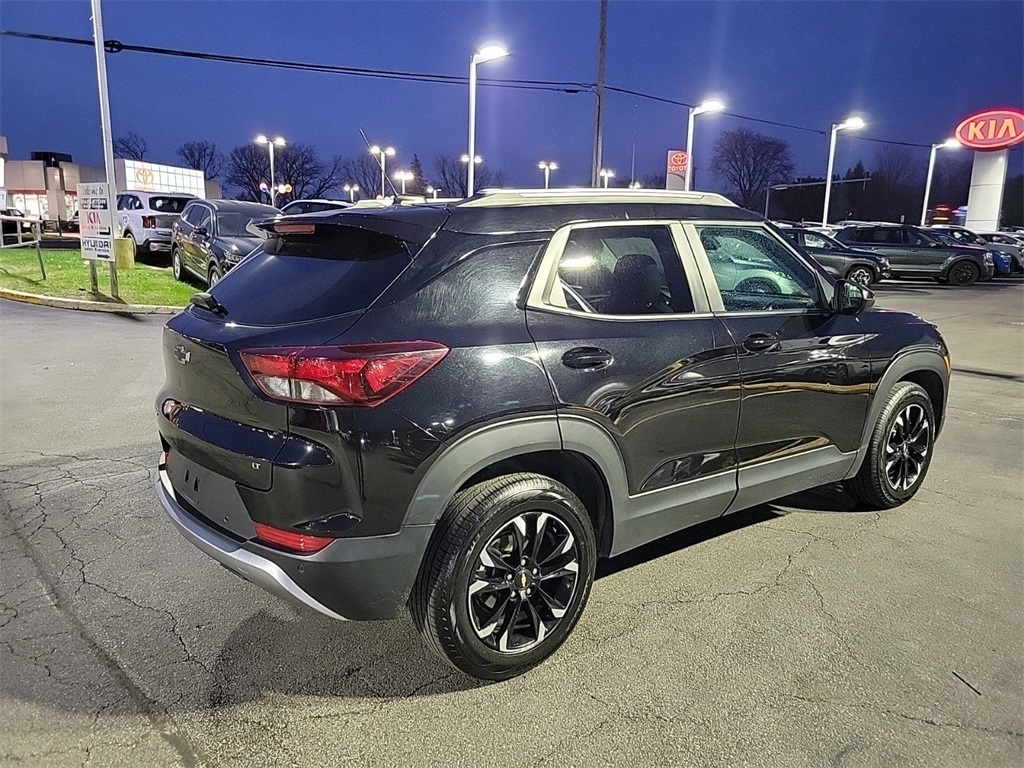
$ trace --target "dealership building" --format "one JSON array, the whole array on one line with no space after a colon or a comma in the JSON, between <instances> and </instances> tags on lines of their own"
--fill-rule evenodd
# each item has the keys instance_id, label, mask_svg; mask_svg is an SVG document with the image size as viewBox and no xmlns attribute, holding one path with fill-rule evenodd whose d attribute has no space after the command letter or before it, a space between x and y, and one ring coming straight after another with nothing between
<instances>
[{"instance_id":1,"label":"dealership building","mask_svg":"<svg viewBox=\"0 0 1024 768\"><path fill-rule=\"evenodd\" d=\"M75 163L70 154L47 151L32 151L29 160L10 160L7 156L7 143L5 137L0 137L0 189L6 191L6 204L0 207L18 209L29 217L37 217L50 221L73 219L77 211L77 187L79 183L101 183L106 180L103 168ZM137 191L190 194L202 198L221 198L221 187L215 181L207 180L202 172L193 169L126 159L115 159L114 164L116 188L118 192L132 190ZM0 203L4 196L0 191Z\"/></svg>"}]
</instances>

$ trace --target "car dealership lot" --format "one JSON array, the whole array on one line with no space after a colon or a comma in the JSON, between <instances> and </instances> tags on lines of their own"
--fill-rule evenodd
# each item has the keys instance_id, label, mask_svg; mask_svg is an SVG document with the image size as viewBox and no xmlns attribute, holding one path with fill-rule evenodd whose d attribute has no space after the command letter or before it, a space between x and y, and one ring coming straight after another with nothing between
<instances>
[{"instance_id":1,"label":"car dealership lot","mask_svg":"<svg viewBox=\"0 0 1024 768\"><path fill-rule=\"evenodd\" d=\"M1024 634L1024 494L1020 471L1024 445L1024 283L1015 278L955 290L926 282L887 282L877 291L880 306L913 310L938 324L951 348L954 368L948 418L925 487L907 506L881 514L854 511L834 492L812 493L726 518L606 563L577 631L551 660L520 679L482 686L427 653L407 618L387 623L338 623L293 610L220 568L173 532L151 490L158 447L152 405L160 381L159 322L0 304L0 337L3 341L0 571L0 760L30 764L218 764L286 763L447 764L1017 765L1024 754L1022 638Z\"/></svg>"}]
</instances>

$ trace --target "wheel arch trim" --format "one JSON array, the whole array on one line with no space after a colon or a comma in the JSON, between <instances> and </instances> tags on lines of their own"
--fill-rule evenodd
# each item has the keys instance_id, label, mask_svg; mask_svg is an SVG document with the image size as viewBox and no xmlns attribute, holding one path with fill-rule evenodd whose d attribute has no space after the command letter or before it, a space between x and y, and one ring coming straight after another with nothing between
<instances>
[{"instance_id":1,"label":"wheel arch trim","mask_svg":"<svg viewBox=\"0 0 1024 768\"><path fill-rule=\"evenodd\" d=\"M861 441L847 478L852 478L859 471L867 452L875 425L885 405L885 397L899 381L904 380L908 375L921 371L927 371L937 374L942 386L941 411L943 417L937 417L938 423L936 430L937 438L943 425L949 388L949 372L946 359L937 347L918 347L904 350L890 362L874 390L863 428Z\"/></svg>"}]
</instances>

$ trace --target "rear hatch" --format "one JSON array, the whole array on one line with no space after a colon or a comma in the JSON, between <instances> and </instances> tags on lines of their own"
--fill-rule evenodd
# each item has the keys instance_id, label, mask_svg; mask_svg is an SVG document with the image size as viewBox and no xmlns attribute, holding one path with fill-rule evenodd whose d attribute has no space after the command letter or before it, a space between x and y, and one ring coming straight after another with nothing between
<instances>
[{"instance_id":1,"label":"rear hatch","mask_svg":"<svg viewBox=\"0 0 1024 768\"><path fill-rule=\"evenodd\" d=\"M272 486L273 461L289 436L288 404L270 400L257 389L241 361L240 352L245 349L320 345L344 333L407 267L422 244L443 224L443 216L426 227L394 227L378 217L355 217L354 226L341 222L311 224L295 232L276 234L230 272L198 303L172 319L165 328L163 344L166 379L157 405L161 412L161 431L171 448L169 466L173 467L175 453L188 460L191 477L204 468L253 488L267 490ZM171 472L177 490L183 477L184 467L177 477ZM379 229L400 231L401 237Z\"/></svg>"},{"instance_id":2,"label":"rear hatch","mask_svg":"<svg viewBox=\"0 0 1024 768\"><path fill-rule=\"evenodd\" d=\"M154 196L149 199L149 206L155 220L155 229L170 229L186 206L193 198L176 196Z\"/></svg>"}]
</instances>

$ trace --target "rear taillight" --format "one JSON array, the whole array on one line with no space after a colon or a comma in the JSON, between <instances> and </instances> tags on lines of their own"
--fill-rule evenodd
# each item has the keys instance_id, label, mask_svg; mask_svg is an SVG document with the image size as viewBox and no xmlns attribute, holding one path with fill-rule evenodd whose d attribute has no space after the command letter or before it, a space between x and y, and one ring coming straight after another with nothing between
<instances>
[{"instance_id":1,"label":"rear taillight","mask_svg":"<svg viewBox=\"0 0 1024 768\"><path fill-rule=\"evenodd\" d=\"M353 345L334 347L304 347L251 349L241 352L241 360L257 385L268 397L281 401L331 405L376 406L402 391L444 358L448 351L446 346L432 342L411 342Z\"/></svg>"},{"instance_id":2,"label":"rear taillight","mask_svg":"<svg viewBox=\"0 0 1024 768\"><path fill-rule=\"evenodd\" d=\"M308 554L318 552L334 541L334 537L328 537L305 534L260 523L254 523L256 537L261 543L270 544L295 553Z\"/></svg>"},{"instance_id":3,"label":"rear taillight","mask_svg":"<svg viewBox=\"0 0 1024 768\"><path fill-rule=\"evenodd\" d=\"M153 216L142 216L142 224L143 228L148 229L152 229L156 228L156 218Z\"/></svg>"}]
</instances>

